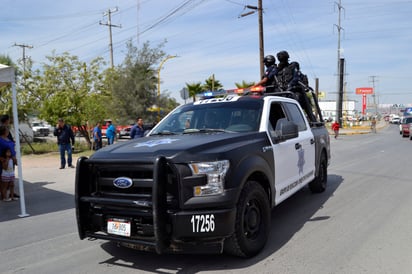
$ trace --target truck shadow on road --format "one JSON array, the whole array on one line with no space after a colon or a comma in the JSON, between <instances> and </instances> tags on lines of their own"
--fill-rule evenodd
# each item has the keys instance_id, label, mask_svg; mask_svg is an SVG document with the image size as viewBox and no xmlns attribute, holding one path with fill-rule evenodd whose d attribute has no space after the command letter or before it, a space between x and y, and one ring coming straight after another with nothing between
<instances>
[{"instance_id":1,"label":"truck shadow on road","mask_svg":"<svg viewBox=\"0 0 412 274\"><path fill-rule=\"evenodd\" d=\"M256 264L267 259L275 253L291 240L296 233L300 231L307 222L329 222L330 216L322 215L322 209L324 205L333 195L344 179L339 175L328 175L328 186L325 192L320 194L312 194L307 186L272 210L271 229L270 236L267 244L263 251L255 257L248 259L237 258L223 254L213 255L178 255L172 254L160 255L143 252L123 247L119 247L115 244L110 242L106 242L100 246L112 257L100 263L112 266L116 266L156 273L194 273L202 271L221 271L246 268Z\"/></svg>"},{"instance_id":2,"label":"truck shadow on road","mask_svg":"<svg viewBox=\"0 0 412 274\"><path fill-rule=\"evenodd\" d=\"M25 202L26 212L31 216L44 214L75 208L74 195L50 189L45 186L55 184L57 182L30 182L24 181ZM0 202L0 222L7 221L20 218L21 211L20 200L16 201L8 202ZM17 194L19 193L16 182L15 190Z\"/></svg>"}]
</instances>

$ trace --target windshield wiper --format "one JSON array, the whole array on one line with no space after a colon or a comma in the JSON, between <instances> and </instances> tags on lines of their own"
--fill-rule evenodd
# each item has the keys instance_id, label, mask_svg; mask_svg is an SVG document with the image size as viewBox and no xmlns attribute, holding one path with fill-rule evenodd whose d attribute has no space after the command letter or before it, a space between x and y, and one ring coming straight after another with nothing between
<instances>
[{"instance_id":1,"label":"windshield wiper","mask_svg":"<svg viewBox=\"0 0 412 274\"><path fill-rule=\"evenodd\" d=\"M223 132L230 132L223 129L204 128L200 129L185 129L183 133L183 134L200 133L206 133Z\"/></svg>"},{"instance_id":2,"label":"windshield wiper","mask_svg":"<svg viewBox=\"0 0 412 274\"><path fill-rule=\"evenodd\" d=\"M149 135L151 136L154 136L159 135L157 136L168 135L176 135L176 133L169 131L162 131L160 132L155 133Z\"/></svg>"}]
</instances>

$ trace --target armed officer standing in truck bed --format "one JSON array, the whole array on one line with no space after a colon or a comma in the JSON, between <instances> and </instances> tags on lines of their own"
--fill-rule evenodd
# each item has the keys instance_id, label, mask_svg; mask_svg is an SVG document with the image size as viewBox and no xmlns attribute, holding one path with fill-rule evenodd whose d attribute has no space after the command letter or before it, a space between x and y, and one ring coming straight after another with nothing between
<instances>
[{"instance_id":1,"label":"armed officer standing in truck bed","mask_svg":"<svg viewBox=\"0 0 412 274\"><path fill-rule=\"evenodd\" d=\"M317 121L313 113L311 105L307 96L304 88L301 84L304 82L303 75L300 71L300 67L298 62L293 62L289 63L289 55L287 51L281 51L277 53L277 57L279 61L277 75L277 80L278 78L280 88L284 91L291 91L296 95L301 106L308 116L310 121Z\"/></svg>"},{"instance_id":2,"label":"armed officer standing in truck bed","mask_svg":"<svg viewBox=\"0 0 412 274\"><path fill-rule=\"evenodd\" d=\"M265 74L261 80L256 84L251 87L264 86L266 87L266 92L272 92L279 91L279 89L276 77L278 69L276 64L276 60L274 56L272 55L269 55L265 56L263 61L266 68Z\"/></svg>"}]
</instances>

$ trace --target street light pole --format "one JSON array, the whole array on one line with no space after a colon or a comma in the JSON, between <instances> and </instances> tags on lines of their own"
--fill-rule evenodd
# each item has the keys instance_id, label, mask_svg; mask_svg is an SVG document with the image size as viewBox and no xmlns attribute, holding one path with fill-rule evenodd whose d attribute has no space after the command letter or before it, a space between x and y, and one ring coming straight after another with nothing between
<instances>
[{"instance_id":1,"label":"street light pole","mask_svg":"<svg viewBox=\"0 0 412 274\"><path fill-rule=\"evenodd\" d=\"M169 55L164 59L162 60L157 71L158 77L158 85L157 87L158 91L157 95L158 113L158 121L160 121L160 72L163 65L167 60L177 57L177 55Z\"/></svg>"}]
</instances>

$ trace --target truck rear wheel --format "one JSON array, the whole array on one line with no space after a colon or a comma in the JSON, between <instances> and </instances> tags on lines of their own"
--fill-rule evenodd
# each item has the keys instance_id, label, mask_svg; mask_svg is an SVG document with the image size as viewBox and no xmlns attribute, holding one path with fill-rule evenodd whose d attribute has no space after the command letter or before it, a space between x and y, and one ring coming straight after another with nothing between
<instances>
[{"instance_id":1,"label":"truck rear wheel","mask_svg":"<svg viewBox=\"0 0 412 274\"><path fill-rule=\"evenodd\" d=\"M237 209L235 227L235 231L233 235L227 239L226 239L224 247L226 252L233 255L241 257L252 257L262 250L266 243L269 234L270 224L270 207L268 197L262 186L258 183L254 181L248 181L243 189L237 205Z\"/></svg>"},{"instance_id":2,"label":"truck rear wheel","mask_svg":"<svg viewBox=\"0 0 412 274\"><path fill-rule=\"evenodd\" d=\"M320 193L325 191L326 190L327 180L327 162L326 158L325 153L322 153L320 162L318 175L309 183L309 187L312 193Z\"/></svg>"}]
</instances>

